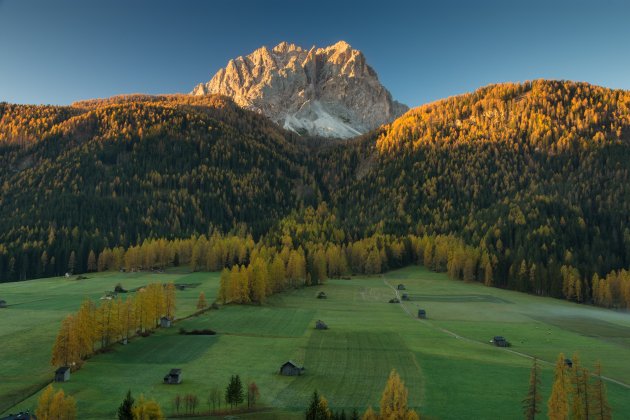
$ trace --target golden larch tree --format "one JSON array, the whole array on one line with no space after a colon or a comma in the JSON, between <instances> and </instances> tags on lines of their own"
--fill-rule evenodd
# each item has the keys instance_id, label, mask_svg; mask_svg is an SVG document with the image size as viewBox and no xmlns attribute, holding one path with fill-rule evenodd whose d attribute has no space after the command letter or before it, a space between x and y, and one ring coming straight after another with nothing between
<instances>
[{"instance_id":1,"label":"golden larch tree","mask_svg":"<svg viewBox=\"0 0 630 420\"><path fill-rule=\"evenodd\" d=\"M569 386L564 354L560 353L557 360L554 375L554 381L551 394L548 403L548 416L550 420L567 420L569 412L568 391L568 386Z\"/></svg>"}]
</instances>

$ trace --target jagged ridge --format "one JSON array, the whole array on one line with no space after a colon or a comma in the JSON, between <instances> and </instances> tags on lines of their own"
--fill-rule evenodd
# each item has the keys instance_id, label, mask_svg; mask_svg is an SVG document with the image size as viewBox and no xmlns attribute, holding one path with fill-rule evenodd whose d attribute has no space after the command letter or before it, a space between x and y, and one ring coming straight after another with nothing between
<instances>
[{"instance_id":1,"label":"jagged ridge","mask_svg":"<svg viewBox=\"0 0 630 420\"><path fill-rule=\"evenodd\" d=\"M308 51L298 46L284 42L271 49L263 46L247 56L230 60L225 68L219 70L208 83L198 85L193 91L192 95L219 94L229 96L242 107L262 113L285 128L299 133L329 137L348 138L356 136L390 122L405 112L408 108L392 99L391 95L381 84L376 73L366 62L364 55L343 40L326 48L313 47Z\"/></svg>"}]
</instances>

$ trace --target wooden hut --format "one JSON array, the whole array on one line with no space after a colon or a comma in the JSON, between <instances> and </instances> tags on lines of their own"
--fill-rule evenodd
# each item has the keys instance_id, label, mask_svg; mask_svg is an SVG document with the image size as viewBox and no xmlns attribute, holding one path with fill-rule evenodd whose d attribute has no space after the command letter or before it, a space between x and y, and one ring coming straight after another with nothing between
<instances>
[{"instance_id":1,"label":"wooden hut","mask_svg":"<svg viewBox=\"0 0 630 420\"><path fill-rule=\"evenodd\" d=\"M57 382L64 382L69 381L70 377L70 367L65 366L63 367L59 367L55 372L54 381Z\"/></svg>"},{"instance_id":2,"label":"wooden hut","mask_svg":"<svg viewBox=\"0 0 630 420\"><path fill-rule=\"evenodd\" d=\"M7 306L7 302L4 300L0 300L0 308L6 308Z\"/></svg>"},{"instance_id":3,"label":"wooden hut","mask_svg":"<svg viewBox=\"0 0 630 420\"><path fill-rule=\"evenodd\" d=\"M495 346L500 347L509 347L510 345L510 343L502 336L495 336L491 341Z\"/></svg>"},{"instance_id":4,"label":"wooden hut","mask_svg":"<svg viewBox=\"0 0 630 420\"><path fill-rule=\"evenodd\" d=\"M182 373L181 369L175 368L171 369L169 373L164 377L163 382L166 384L180 384L182 381Z\"/></svg>"},{"instance_id":5,"label":"wooden hut","mask_svg":"<svg viewBox=\"0 0 630 420\"><path fill-rule=\"evenodd\" d=\"M161 317L160 320L160 327L163 328L170 328L171 326L172 321L167 317Z\"/></svg>"},{"instance_id":6,"label":"wooden hut","mask_svg":"<svg viewBox=\"0 0 630 420\"><path fill-rule=\"evenodd\" d=\"M298 376L302 374L305 368L300 366L295 363L296 362L291 361L287 361L281 366L280 371L280 375L287 376Z\"/></svg>"},{"instance_id":7,"label":"wooden hut","mask_svg":"<svg viewBox=\"0 0 630 420\"><path fill-rule=\"evenodd\" d=\"M397 290L406 290L406 288L404 284L398 284L397 286Z\"/></svg>"},{"instance_id":8,"label":"wooden hut","mask_svg":"<svg viewBox=\"0 0 630 420\"><path fill-rule=\"evenodd\" d=\"M426 319L426 310L422 309L419 309L418 312L418 318L421 319Z\"/></svg>"},{"instance_id":9,"label":"wooden hut","mask_svg":"<svg viewBox=\"0 0 630 420\"><path fill-rule=\"evenodd\" d=\"M564 362L567 368L571 369L573 365L573 363L571 359L566 358Z\"/></svg>"},{"instance_id":10,"label":"wooden hut","mask_svg":"<svg viewBox=\"0 0 630 420\"><path fill-rule=\"evenodd\" d=\"M323 330L328 329L328 328L327 324L320 320L317 320L316 323L315 328L319 330Z\"/></svg>"},{"instance_id":11,"label":"wooden hut","mask_svg":"<svg viewBox=\"0 0 630 420\"><path fill-rule=\"evenodd\" d=\"M320 291L317 295L317 299L326 299L327 297L326 293L324 291Z\"/></svg>"},{"instance_id":12,"label":"wooden hut","mask_svg":"<svg viewBox=\"0 0 630 420\"><path fill-rule=\"evenodd\" d=\"M402 296L402 300L405 301L409 301L409 297L407 293L403 293Z\"/></svg>"}]
</instances>

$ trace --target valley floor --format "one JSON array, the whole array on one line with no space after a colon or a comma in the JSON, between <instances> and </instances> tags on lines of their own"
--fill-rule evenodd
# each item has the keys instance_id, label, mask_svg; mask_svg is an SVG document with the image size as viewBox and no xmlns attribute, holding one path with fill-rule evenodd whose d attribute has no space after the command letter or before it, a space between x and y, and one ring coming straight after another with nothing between
<instances>
[{"instance_id":1,"label":"valley floor","mask_svg":"<svg viewBox=\"0 0 630 420\"><path fill-rule=\"evenodd\" d=\"M256 381L261 392L261 404L269 409L251 418L302 418L311 393L316 389L327 398L332 408L364 411L368 405L377 406L390 369L397 369L409 390L410 404L428 418L452 419L521 418L521 402L527 390L532 354L541 359L545 407L551 386L553 363L560 351L569 356L578 351L583 365L591 368L596 360L602 361L614 417L630 417L630 314L611 311L450 280L443 274L436 274L419 267L410 267L378 276L329 281L324 286L302 289L278 295L262 306L229 306L181 321L147 338L133 339L128 346L117 345L113 351L93 357L61 387L76 398L81 419L113 418L127 390L158 400L166 414L172 414L174 395L196 394L202 410L207 410L206 398L213 387L224 389L231 375L239 374L244 382ZM129 273L96 274L85 280L48 279L0 285L0 297L11 305L0 311L1 368L0 411L9 412L35 408L38 394L32 395L52 378L53 367L49 366L50 350L60 322L66 314L77 309L84 296L98 299L120 281L126 289L153 282L202 283L197 287L177 292L179 318L192 314L200 290L212 301L218 290L218 273L170 272L166 274ZM284 377L277 374L280 365L288 359L304 364L305 374L299 377ZM172 368L183 369L183 384L175 386L162 385L162 377ZM411 301L389 304L398 283L404 283ZM217 336L179 336L179 328L217 330ZM514 345L508 349L494 348L488 341L495 335L503 335ZM313 329L316 319L324 320L331 329L323 331ZM418 308L427 310L427 320L416 319ZM329 298L315 299L318 292L324 290Z\"/></svg>"}]
</instances>

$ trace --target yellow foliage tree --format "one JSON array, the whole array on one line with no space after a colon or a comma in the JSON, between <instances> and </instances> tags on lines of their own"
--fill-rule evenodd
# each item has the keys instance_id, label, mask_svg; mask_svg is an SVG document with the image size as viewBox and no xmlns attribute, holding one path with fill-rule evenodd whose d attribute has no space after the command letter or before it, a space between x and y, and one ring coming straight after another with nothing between
<instances>
[{"instance_id":1,"label":"yellow foliage tree","mask_svg":"<svg viewBox=\"0 0 630 420\"><path fill-rule=\"evenodd\" d=\"M380 407L380 420L416 420L420 418L415 411L408 408L407 402L408 398L408 391L395 369L394 368L391 372L381 398Z\"/></svg>"},{"instance_id":2,"label":"yellow foliage tree","mask_svg":"<svg viewBox=\"0 0 630 420\"><path fill-rule=\"evenodd\" d=\"M568 397L568 379L565 362L565 357L563 353L560 353L557 360L554 375L554 381L551 394L548 403L548 416L550 420L566 420L568 417L569 408Z\"/></svg>"},{"instance_id":3,"label":"yellow foliage tree","mask_svg":"<svg viewBox=\"0 0 630 420\"><path fill-rule=\"evenodd\" d=\"M73 370L81 364L81 355L77 331L76 318L69 314L63 321L53 347L51 362L52 366L67 366L72 368Z\"/></svg>"},{"instance_id":4,"label":"yellow foliage tree","mask_svg":"<svg viewBox=\"0 0 630 420\"><path fill-rule=\"evenodd\" d=\"M196 307L199 310L204 310L208 305L206 299L205 294L202 290L199 295L198 301Z\"/></svg>"},{"instance_id":5,"label":"yellow foliage tree","mask_svg":"<svg viewBox=\"0 0 630 420\"><path fill-rule=\"evenodd\" d=\"M146 400L142 394L139 399L136 403L132 409L133 413L134 420L164 420L165 418L162 412L161 408L156 401L152 400Z\"/></svg>"},{"instance_id":6,"label":"yellow foliage tree","mask_svg":"<svg viewBox=\"0 0 630 420\"><path fill-rule=\"evenodd\" d=\"M38 401L38 405L35 413L38 419L45 420L75 420L77 416L76 409L76 403L73 397L65 395L63 390L60 390L55 393L52 385L48 385L42 393Z\"/></svg>"}]
</instances>

